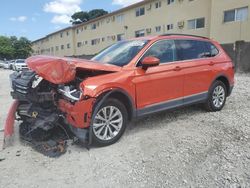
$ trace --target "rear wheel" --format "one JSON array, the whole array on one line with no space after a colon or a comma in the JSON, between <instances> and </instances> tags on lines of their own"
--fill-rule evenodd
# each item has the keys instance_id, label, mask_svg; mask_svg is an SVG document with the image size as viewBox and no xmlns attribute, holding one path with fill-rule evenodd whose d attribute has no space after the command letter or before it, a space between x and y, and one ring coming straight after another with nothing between
<instances>
[{"instance_id":1,"label":"rear wheel","mask_svg":"<svg viewBox=\"0 0 250 188\"><path fill-rule=\"evenodd\" d=\"M119 100L110 98L112 99L108 99L102 104L94 118L92 128L92 136L94 143L101 146L105 146L110 145L118 141L125 131L128 119L128 114L126 108Z\"/></svg>"},{"instance_id":2,"label":"rear wheel","mask_svg":"<svg viewBox=\"0 0 250 188\"><path fill-rule=\"evenodd\" d=\"M227 93L226 87L224 83L222 81L216 80L211 87L209 91L209 94L207 102L205 104L205 108L209 111L215 112L216 111L220 111L224 106L226 101Z\"/></svg>"}]
</instances>

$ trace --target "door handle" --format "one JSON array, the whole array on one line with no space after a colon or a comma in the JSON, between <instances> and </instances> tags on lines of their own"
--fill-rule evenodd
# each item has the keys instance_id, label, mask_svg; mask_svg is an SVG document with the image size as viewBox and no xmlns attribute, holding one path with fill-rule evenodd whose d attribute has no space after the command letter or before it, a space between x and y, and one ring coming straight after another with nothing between
<instances>
[{"instance_id":1,"label":"door handle","mask_svg":"<svg viewBox=\"0 0 250 188\"><path fill-rule=\"evenodd\" d=\"M212 66L216 63L212 61L208 64L211 66Z\"/></svg>"},{"instance_id":2,"label":"door handle","mask_svg":"<svg viewBox=\"0 0 250 188\"><path fill-rule=\"evenodd\" d=\"M182 69L182 68L178 66L177 66L172 70L177 71L183 70Z\"/></svg>"}]
</instances>

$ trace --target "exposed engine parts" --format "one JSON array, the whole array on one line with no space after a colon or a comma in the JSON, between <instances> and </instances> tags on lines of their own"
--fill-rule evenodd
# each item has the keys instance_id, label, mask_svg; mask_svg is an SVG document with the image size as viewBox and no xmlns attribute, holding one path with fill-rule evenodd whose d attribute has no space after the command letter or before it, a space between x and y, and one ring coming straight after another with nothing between
<instances>
[{"instance_id":1,"label":"exposed engine parts","mask_svg":"<svg viewBox=\"0 0 250 188\"><path fill-rule=\"evenodd\" d=\"M82 94L79 88L79 83L75 81L66 85L55 85L45 80L32 71L26 71L21 73L14 73L10 76L11 80L11 86L13 90L11 94L13 98L18 100L19 104L16 112L18 120L22 122L19 127L21 138L32 145L35 149L44 154L51 157L56 157L66 152L67 142L77 136L74 132L70 125L65 122L65 114L58 109L58 102L61 98L73 103L74 103L80 100ZM87 139L88 133L80 136L79 140L84 143Z\"/></svg>"},{"instance_id":2,"label":"exposed engine parts","mask_svg":"<svg viewBox=\"0 0 250 188\"><path fill-rule=\"evenodd\" d=\"M75 101L79 101L81 97L81 91L76 89L74 86L67 86L61 85L60 87L59 85L58 92L60 93L70 100L70 101L75 102Z\"/></svg>"}]
</instances>

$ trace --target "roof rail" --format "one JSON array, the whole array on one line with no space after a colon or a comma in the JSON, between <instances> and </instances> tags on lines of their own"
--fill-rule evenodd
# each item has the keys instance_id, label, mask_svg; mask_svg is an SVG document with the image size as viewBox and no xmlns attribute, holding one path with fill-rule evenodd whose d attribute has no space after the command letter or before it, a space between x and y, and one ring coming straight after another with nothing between
<instances>
[{"instance_id":1,"label":"roof rail","mask_svg":"<svg viewBox=\"0 0 250 188\"><path fill-rule=\"evenodd\" d=\"M170 36L174 35L181 36L186 36L197 37L206 39L210 39L207 37L202 36L187 34L174 33L170 33L168 34L164 34L159 36Z\"/></svg>"}]
</instances>

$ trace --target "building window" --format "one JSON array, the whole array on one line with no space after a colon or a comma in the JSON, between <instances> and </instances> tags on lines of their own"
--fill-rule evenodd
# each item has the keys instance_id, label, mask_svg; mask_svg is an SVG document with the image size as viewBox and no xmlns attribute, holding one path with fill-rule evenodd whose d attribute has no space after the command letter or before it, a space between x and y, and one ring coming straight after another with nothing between
<instances>
[{"instance_id":1,"label":"building window","mask_svg":"<svg viewBox=\"0 0 250 188\"><path fill-rule=\"evenodd\" d=\"M77 45L78 48L81 47L82 43L80 42L78 42Z\"/></svg>"},{"instance_id":2,"label":"building window","mask_svg":"<svg viewBox=\"0 0 250 188\"><path fill-rule=\"evenodd\" d=\"M100 39L93 39L92 41L91 39L91 44L94 45L96 45L100 43Z\"/></svg>"},{"instance_id":3,"label":"building window","mask_svg":"<svg viewBox=\"0 0 250 188\"><path fill-rule=\"evenodd\" d=\"M167 4L170 5L168 4L174 3L174 0L167 0Z\"/></svg>"},{"instance_id":4,"label":"building window","mask_svg":"<svg viewBox=\"0 0 250 188\"><path fill-rule=\"evenodd\" d=\"M69 32L67 30L66 35L69 36Z\"/></svg>"},{"instance_id":5,"label":"building window","mask_svg":"<svg viewBox=\"0 0 250 188\"><path fill-rule=\"evenodd\" d=\"M160 32L161 30L161 26L156 26L158 27L155 27L156 32Z\"/></svg>"},{"instance_id":6,"label":"building window","mask_svg":"<svg viewBox=\"0 0 250 188\"><path fill-rule=\"evenodd\" d=\"M64 45L61 45L61 50L65 49L64 48Z\"/></svg>"},{"instance_id":7,"label":"building window","mask_svg":"<svg viewBox=\"0 0 250 188\"><path fill-rule=\"evenodd\" d=\"M161 1L155 3L155 8L157 9L161 7Z\"/></svg>"},{"instance_id":8,"label":"building window","mask_svg":"<svg viewBox=\"0 0 250 188\"><path fill-rule=\"evenodd\" d=\"M242 21L246 21L248 17L248 7L244 7L242 8L241 8L230 10L224 12L224 22Z\"/></svg>"},{"instance_id":9,"label":"building window","mask_svg":"<svg viewBox=\"0 0 250 188\"><path fill-rule=\"evenodd\" d=\"M70 47L70 43L68 43L67 46L68 50Z\"/></svg>"},{"instance_id":10,"label":"building window","mask_svg":"<svg viewBox=\"0 0 250 188\"><path fill-rule=\"evenodd\" d=\"M172 30L174 26L173 24L168 24L167 26L167 30Z\"/></svg>"},{"instance_id":11,"label":"building window","mask_svg":"<svg viewBox=\"0 0 250 188\"><path fill-rule=\"evenodd\" d=\"M136 17L138 17L144 15L145 15L145 8L143 7L139 7L141 8L137 8L136 11Z\"/></svg>"},{"instance_id":12,"label":"building window","mask_svg":"<svg viewBox=\"0 0 250 188\"><path fill-rule=\"evenodd\" d=\"M125 39L125 34L118 34L117 37L117 41L121 41Z\"/></svg>"},{"instance_id":13,"label":"building window","mask_svg":"<svg viewBox=\"0 0 250 188\"><path fill-rule=\"evenodd\" d=\"M85 41L85 45L89 44L88 43L88 41Z\"/></svg>"},{"instance_id":14,"label":"building window","mask_svg":"<svg viewBox=\"0 0 250 188\"><path fill-rule=\"evenodd\" d=\"M103 43L105 41L105 37L103 37L102 40Z\"/></svg>"},{"instance_id":15,"label":"building window","mask_svg":"<svg viewBox=\"0 0 250 188\"><path fill-rule=\"evenodd\" d=\"M56 46L56 51L60 50L59 49L59 46Z\"/></svg>"},{"instance_id":16,"label":"building window","mask_svg":"<svg viewBox=\"0 0 250 188\"><path fill-rule=\"evenodd\" d=\"M96 24L92 24L91 27L92 30L95 30L97 26Z\"/></svg>"},{"instance_id":17,"label":"building window","mask_svg":"<svg viewBox=\"0 0 250 188\"><path fill-rule=\"evenodd\" d=\"M145 30L137 30L139 31L135 31L135 37L141 37L145 36Z\"/></svg>"},{"instance_id":18,"label":"building window","mask_svg":"<svg viewBox=\"0 0 250 188\"><path fill-rule=\"evenodd\" d=\"M63 37L63 33L60 33L60 37L62 38Z\"/></svg>"},{"instance_id":19,"label":"building window","mask_svg":"<svg viewBox=\"0 0 250 188\"><path fill-rule=\"evenodd\" d=\"M51 52L55 51L54 50L53 46L52 48L51 46Z\"/></svg>"},{"instance_id":20,"label":"building window","mask_svg":"<svg viewBox=\"0 0 250 188\"><path fill-rule=\"evenodd\" d=\"M205 26L205 18L197 18L199 19L188 20L188 29L195 29L204 28Z\"/></svg>"},{"instance_id":21,"label":"building window","mask_svg":"<svg viewBox=\"0 0 250 188\"><path fill-rule=\"evenodd\" d=\"M124 15L122 14L117 16L116 15L116 19L117 23L123 23L124 21Z\"/></svg>"},{"instance_id":22,"label":"building window","mask_svg":"<svg viewBox=\"0 0 250 188\"><path fill-rule=\"evenodd\" d=\"M77 28L76 33L79 34L79 29L78 30Z\"/></svg>"}]
</instances>

